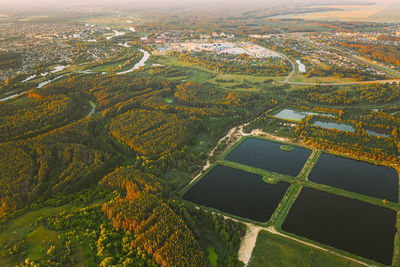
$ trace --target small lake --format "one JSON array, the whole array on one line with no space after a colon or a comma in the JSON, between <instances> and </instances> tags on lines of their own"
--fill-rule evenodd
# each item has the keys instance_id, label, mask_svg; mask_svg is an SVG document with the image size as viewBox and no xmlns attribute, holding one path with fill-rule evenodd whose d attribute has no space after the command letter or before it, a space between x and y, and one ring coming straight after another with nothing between
<instances>
[{"instance_id":1,"label":"small lake","mask_svg":"<svg viewBox=\"0 0 400 267\"><path fill-rule=\"evenodd\" d=\"M396 230L396 212L392 210L376 206L360 201L343 197L309 188L303 188L300 193L297 199L291 208L282 226L283 230L360 256L388 265L392 264L394 241Z\"/></svg>"},{"instance_id":2,"label":"small lake","mask_svg":"<svg viewBox=\"0 0 400 267\"><path fill-rule=\"evenodd\" d=\"M272 117L275 117L281 119L289 120L300 121L310 115L318 115L317 113L301 111L299 111L288 109L284 109Z\"/></svg>"},{"instance_id":3,"label":"small lake","mask_svg":"<svg viewBox=\"0 0 400 267\"><path fill-rule=\"evenodd\" d=\"M265 222L269 220L280 202L289 186L289 183L281 182L274 184L269 184L264 182L261 176L221 165L217 165L192 187L187 191L183 197L184 199L195 203L201 205L213 208L227 213L261 222Z\"/></svg>"},{"instance_id":4,"label":"small lake","mask_svg":"<svg viewBox=\"0 0 400 267\"><path fill-rule=\"evenodd\" d=\"M247 138L229 154L225 158L225 160L235 162L270 171L293 176L297 176L300 172L312 152L310 150L303 148L295 147L290 151L284 151L280 149L282 144L255 138Z\"/></svg>"},{"instance_id":5,"label":"small lake","mask_svg":"<svg viewBox=\"0 0 400 267\"><path fill-rule=\"evenodd\" d=\"M399 198L398 185L398 174L396 170L392 168L384 166L380 166L369 163L346 158L329 154L322 154L309 175L309 180L313 182L330 186L369 196L388 200L397 203Z\"/></svg>"},{"instance_id":6,"label":"small lake","mask_svg":"<svg viewBox=\"0 0 400 267\"><path fill-rule=\"evenodd\" d=\"M343 131L350 132L354 133L355 131L354 127L353 127L349 125L340 123L328 122L317 121L313 123L313 126L318 126L325 129L335 129Z\"/></svg>"},{"instance_id":7,"label":"small lake","mask_svg":"<svg viewBox=\"0 0 400 267\"><path fill-rule=\"evenodd\" d=\"M391 137L387 134L378 132L370 130L365 130L365 131L368 135L375 136L383 137L387 138Z\"/></svg>"},{"instance_id":8,"label":"small lake","mask_svg":"<svg viewBox=\"0 0 400 267\"><path fill-rule=\"evenodd\" d=\"M298 69L300 73L304 73L306 72L306 68L304 64L302 64L300 60L296 60L297 66L298 64Z\"/></svg>"},{"instance_id":9,"label":"small lake","mask_svg":"<svg viewBox=\"0 0 400 267\"><path fill-rule=\"evenodd\" d=\"M305 118L311 115L322 115L328 117L335 117L335 116L331 114L319 113L304 111L300 111L289 109L283 109L275 115L273 115L273 117L286 120L301 121Z\"/></svg>"}]
</instances>

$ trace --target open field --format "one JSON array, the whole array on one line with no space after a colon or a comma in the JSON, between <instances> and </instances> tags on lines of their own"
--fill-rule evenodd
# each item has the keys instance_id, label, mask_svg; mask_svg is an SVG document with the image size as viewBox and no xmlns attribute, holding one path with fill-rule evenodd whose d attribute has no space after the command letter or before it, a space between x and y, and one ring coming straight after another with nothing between
<instances>
[{"instance_id":1,"label":"open field","mask_svg":"<svg viewBox=\"0 0 400 267\"><path fill-rule=\"evenodd\" d=\"M29 258L32 260L38 260L46 254L51 245L55 245L59 244L59 240L55 231L47 230L43 225L34 223L38 217L44 218L57 215L61 212L66 211L70 211L74 209L74 207L67 205L59 207L53 208L50 207L28 212L23 215L9 221L5 226L7 230L0 233L0 265L3 266L15 265L12 258L8 255L8 248L12 248L16 246L21 246L25 247L25 254L18 256L24 258ZM18 254L18 249L16 253Z\"/></svg>"},{"instance_id":2,"label":"open field","mask_svg":"<svg viewBox=\"0 0 400 267\"><path fill-rule=\"evenodd\" d=\"M265 81L268 81L269 84L282 81L287 77L285 76L278 77L274 76L257 76L253 75L233 74L222 74L208 69L204 67L184 62L175 57L171 56L166 56L159 60L158 60L160 64L184 68L185 70L191 72L186 79L191 81L200 82L209 82L217 86L222 89L229 90L243 91L252 92L259 92Z\"/></svg>"},{"instance_id":3,"label":"open field","mask_svg":"<svg viewBox=\"0 0 400 267\"><path fill-rule=\"evenodd\" d=\"M289 239L280 236L274 235L266 231L261 231L258 236L256 244L249 265L251 267L285 266L289 267L296 266L324 266L328 267L347 266L363 266L357 263L344 259L343 259L331 254L312 247L308 247Z\"/></svg>"}]
</instances>

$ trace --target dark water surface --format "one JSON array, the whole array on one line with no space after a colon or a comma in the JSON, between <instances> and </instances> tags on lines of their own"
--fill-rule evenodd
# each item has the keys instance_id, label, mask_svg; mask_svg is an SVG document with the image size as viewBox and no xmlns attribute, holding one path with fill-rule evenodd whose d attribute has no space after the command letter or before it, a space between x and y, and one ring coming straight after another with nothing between
<instances>
[{"instance_id":1,"label":"dark water surface","mask_svg":"<svg viewBox=\"0 0 400 267\"><path fill-rule=\"evenodd\" d=\"M309 180L318 183L335 187L357 193L382 199L386 199L393 202L398 202L399 193L398 190L398 174L396 170L392 168L384 166L380 166L369 163L346 158L329 154L322 154L311 172L309 176Z\"/></svg>"},{"instance_id":2,"label":"dark water surface","mask_svg":"<svg viewBox=\"0 0 400 267\"><path fill-rule=\"evenodd\" d=\"M354 254L388 265L392 264L394 240L396 229L396 212L392 210L376 206L361 201L343 197L309 188L303 188L294 204L290 210L288 215L282 226L283 230Z\"/></svg>"},{"instance_id":3,"label":"dark water surface","mask_svg":"<svg viewBox=\"0 0 400 267\"><path fill-rule=\"evenodd\" d=\"M264 182L261 176L221 165L217 165L192 187L187 191L183 197L186 200L205 206L217 209L231 214L261 222L268 221L280 202L289 186L289 184L284 182L280 182L276 184L268 184Z\"/></svg>"},{"instance_id":4,"label":"dark water surface","mask_svg":"<svg viewBox=\"0 0 400 267\"><path fill-rule=\"evenodd\" d=\"M227 160L263 169L269 171L295 176L299 174L305 163L311 154L311 150L297 147L290 151L284 151L279 148L282 144L255 138L247 138L235 149L228 155L224 158Z\"/></svg>"}]
</instances>

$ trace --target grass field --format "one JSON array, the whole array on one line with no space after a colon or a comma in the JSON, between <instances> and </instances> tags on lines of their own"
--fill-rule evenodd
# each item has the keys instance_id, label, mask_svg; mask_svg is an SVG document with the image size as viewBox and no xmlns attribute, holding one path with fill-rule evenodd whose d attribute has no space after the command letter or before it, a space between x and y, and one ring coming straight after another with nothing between
<instances>
[{"instance_id":1,"label":"grass field","mask_svg":"<svg viewBox=\"0 0 400 267\"><path fill-rule=\"evenodd\" d=\"M256 246L253 251L252 257L249 263L249 267L260 267L277 266L282 267L286 266L290 267L301 266L322 266L326 267L349 266L362 266L358 264L348 260L343 259L324 251L303 245L295 241L271 234L265 231L261 231L258 236Z\"/></svg>"},{"instance_id":2,"label":"grass field","mask_svg":"<svg viewBox=\"0 0 400 267\"><path fill-rule=\"evenodd\" d=\"M183 68L191 74L186 76L187 81L204 82L208 82L222 89L227 90L231 90L251 92L259 92L261 88L266 80L271 80L270 84L284 80L286 76L277 77L275 76L261 76L238 74L222 74L208 69L204 67L184 62L175 57L171 56L166 56L160 59L158 63ZM226 82L221 82L223 80Z\"/></svg>"},{"instance_id":3,"label":"grass field","mask_svg":"<svg viewBox=\"0 0 400 267\"><path fill-rule=\"evenodd\" d=\"M43 218L57 215L58 214L63 211L68 211L73 209L73 207L68 205L54 208L50 207L28 212L23 215L9 221L4 228L8 230L0 232L0 266L14 266L17 264L16 260L21 260L19 257L22 257L22 259L29 258L32 260L37 260L46 254L51 245L57 245L59 242L56 232L46 229L43 225L34 223L36 219L41 217ZM24 240L24 251L26 251L26 255L20 255L18 254L14 256L9 255L8 249L22 241L20 240Z\"/></svg>"}]
</instances>

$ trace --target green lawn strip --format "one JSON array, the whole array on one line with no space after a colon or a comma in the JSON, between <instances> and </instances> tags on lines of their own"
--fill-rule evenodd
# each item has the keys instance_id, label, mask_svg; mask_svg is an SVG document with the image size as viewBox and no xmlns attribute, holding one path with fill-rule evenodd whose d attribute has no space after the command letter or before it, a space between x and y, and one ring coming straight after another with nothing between
<instances>
[{"instance_id":1,"label":"green lawn strip","mask_svg":"<svg viewBox=\"0 0 400 267\"><path fill-rule=\"evenodd\" d=\"M312 153L306 162L299 175L298 176L300 179L307 180L309 175L317 162L322 152L319 150L314 149Z\"/></svg>"},{"instance_id":2,"label":"green lawn strip","mask_svg":"<svg viewBox=\"0 0 400 267\"><path fill-rule=\"evenodd\" d=\"M397 232L395 236L394 247L393 259L392 266L396 266L399 267L400 265L400 212L397 213L397 218L396 222Z\"/></svg>"},{"instance_id":3,"label":"green lawn strip","mask_svg":"<svg viewBox=\"0 0 400 267\"><path fill-rule=\"evenodd\" d=\"M89 100L89 103L92 108L96 108L96 103L93 101Z\"/></svg>"},{"instance_id":4,"label":"green lawn strip","mask_svg":"<svg viewBox=\"0 0 400 267\"><path fill-rule=\"evenodd\" d=\"M251 267L269 267L278 266L282 267L303 266L322 266L326 267L349 266L364 266L355 262L341 258L328 252L323 251L319 249L307 246L290 239L285 238L277 235L272 234L266 231L260 231L249 265Z\"/></svg>"},{"instance_id":5,"label":"green lawn strip","mask_svg":"<svg viewBox=\"0 0 400 267\"><path fill-rule=\"evenodd\" d=\"M301 187L299 183L295 183L291 184L284 196L278 207L272 216L270 220L276 229L280 229L280 228L284 221L291 207L297 198L298 194L300 193Z\"/></svg>"},{"instance_id":6,"label":"green lawn strip","mask_svg":"<svg viewBox=\"0 0 400 267\"><path fill-rule=\"evenodd\" d=\"M224 160L216 162L221 165L222 165L236 169L242 170L247 172L256 174L266 178L272 177L274 181L270 182L272 183L276 183L275 180L282 181L292 183L297 178L295 178L291 176L274 172L268 171L265 170L238 163L225 160ZM266 179L265 182L269 181Z\"/></svg>"},{"instance_id":7,"label":"green lawn strip","mask_svg":"<svg viewBox=\"0 0 400 267\"><path fill-rule=\"evenodd\" d=\"M210 262L212 267L217 267L218 265L218 256L213 247L209 246L207 249L208 254L208 258Z\"/></svg>"},{"instance_id":8,"label":"green lawn strip","mask_svg":"<svg viewBox=\"0 0 400 267\"><path fill-rule=\"evenodd\" d=\"M382 199L380 199L360 194L329 186L315 183L310 181L306 181L301 185L308 187L334 194L341 196L347 197L348 198L355 199L375 205L395 210L396 211L400 211L400 205L399 203L395 203L388 201L385 204Z\"/></svg>"},{"instance_id":9,"label":"green lawn strip","mask_svg":"<svg viewBox=\"0 0 400 267\"><path fill-rule=\"evenodd\" d=\"M294 148L293 146L289 145L281 145L280 148L280 150L288 152L292 151Z\"/></svg>"}]
</instances>

